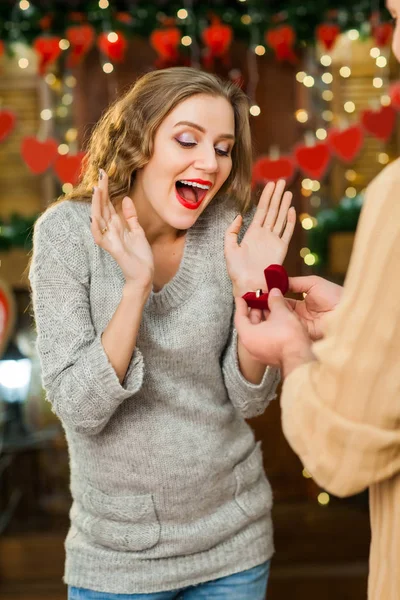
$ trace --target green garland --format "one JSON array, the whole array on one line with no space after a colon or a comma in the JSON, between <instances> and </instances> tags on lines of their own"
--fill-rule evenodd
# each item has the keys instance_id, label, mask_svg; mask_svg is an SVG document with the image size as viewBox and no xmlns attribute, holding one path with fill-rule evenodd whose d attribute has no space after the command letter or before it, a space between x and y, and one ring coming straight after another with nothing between
<instances>
[{"instance_id":1,"label":"green garland","mask_svg":"<svg viewBox=\"0 0 400 600\"><path fill-rule=\"evenodd\" d=\"M332 208L320 210L315 216L317 220L317 225L308 232L308 246L312 254L314 254L316 259L315 268L319 270L323 269L326 265L328 260L329 246L329 238L333 233L344 232L355 232L358 222L364 199L361 194L352 199L346 197L341 200L339 204Z\"/></svg>"},{"instance_id":2,"label":"green garland","mask_svg":"<svg viewBox=\"0 0 400 600\"><path fill-rule=\"evenodd\" d=\"M103 10L99 6L99 0L77 1L73 3L50 0L43 2L31 0L28 10L21 10L17 0L2 0L0 4L0 38L9 49L11 42L24 41L31 44L36 37L43 34L64 36L66 28L83 20L91 24L97 32L116 30L122 31L128 38L137 35L148 37L153 30L161 27L165 18L173 18L184 35L189 28L199 34L208 25L211 14L219 16L222 21L232 27L235 39L241 39L250 44L263 43L265 31L283 23L292 26L296 34L296 44L299 48L315 43L315 29L320 23L331 22L336 23L344 30L355 28L367 35L368 24L371 16L371 0L308 0L304 3L297 0L247 0L239 2L235 0L211 0L207 2L195 0L187 18L183 20L177 18L177 11L185 7L185 1L138 0L134 3L129 0L109 0L109 6ZM387 20L389 15L384 6L384 0L378 0L375 9L379 8L382 20ZM251 23L242 21L243 15L250 15ZM50 18L50 25L45 27L43 19ZM121 13L126 17L121 19Z\"/></svg>"},{"instance_id":3,"label":"green garland","mask_svg":"<svg viewBox=\"0 0 400 600\"><path fill-rule=\"evenodd\" d=\"M20 248L29 251L32 247L33 227L38 215L34 215L26 217L18 214L12 214L8 220L0 219L0 251L8 251L14 248Z\"/></svg>"}]
</instances>

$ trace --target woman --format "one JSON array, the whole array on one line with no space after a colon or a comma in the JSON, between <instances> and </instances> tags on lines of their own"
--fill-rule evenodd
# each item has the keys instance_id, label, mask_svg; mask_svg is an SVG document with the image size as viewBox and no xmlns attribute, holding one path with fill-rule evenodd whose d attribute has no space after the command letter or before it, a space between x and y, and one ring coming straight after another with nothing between
<instances>
[{"instance_id":1,"label":"woman","mask_svg":"<svg viewBox=\"0 0 400 600\"><path fill-rule=\"evenodd\" d=\"M72 495L71 526L66 542L66 575L70 600L82 598L158 599L237 598L260 600L265 596L270 559L273 552L270 487L263 472L261 450L244 418L261 414L275 393L279 372L252 359L232 329L233 296L263 287L263 270L267 263L283 263L296 218L283 182L267 186L240 247L237 242L242 219L234 215L249 208L251 158L247 100L240 88L190 68L176 68L148 73L108 110L92 134L83 181L65 200L48 209L36 225L30 275L44 385L49 399L65 428L70 454ZM261 317L253 311L253 321Z\"/></svg>"}]
</instances>

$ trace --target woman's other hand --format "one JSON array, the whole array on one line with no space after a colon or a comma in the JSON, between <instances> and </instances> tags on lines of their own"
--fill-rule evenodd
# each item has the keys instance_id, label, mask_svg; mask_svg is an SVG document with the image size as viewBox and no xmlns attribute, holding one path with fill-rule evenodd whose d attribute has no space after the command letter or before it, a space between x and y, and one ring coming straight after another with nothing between
<instances>
[{"instance_id":1,"label":"woman's other hand","mask_svg":"<svg viewBox=\"0 0 400 600\"><path fill-rule=\"evenodd\" d=\"M259 289L267 290L264 275L264 269L271 264L282 264L286 256L289 244L292 237L296 220L296 213L294 207L291 207L292 193L285 190L285 181L279 180L276 185L271 182L265 186L251 224L239 245L237 239L242 223L242 218L239 214L226 231L225 242L225 256L228 272L232 282L235 296L241 296L247 292Z\"/></svg>"},{"instance_id":2,"label":"woman's other hand","mask_svg":"<svg viewBox=\"0 0 400 600\"><path fill-rule=\"evenodd\" d=\"M122 270L126 283L149 294L152 286L154 271L154 265L153 254L144 232L138 221L137 215L133 201L127 195L122 202L122 215L120 216L109 199L107 174L100 169L99 181L93 192L91 216L91 231L96 244L111 254Z\"/></svg>"},{"instance_id":3,"label":"woman's other hand","mask_svg":"<svg viewBox=\"0 0 400 600\"><path fill-rule=\"evenodd\" d=\"M325 317L335 309L342 297L343 289L340 285L335 284L320 277L314 276L307 276L305 277L299 277L289 278L289 290L294 293L303 294L305 299L300 300L290 299L286 299L289 306L297 315L308 332L311 339L315 341L323 337L323 324Z\"/></svg>"}]
</instances>

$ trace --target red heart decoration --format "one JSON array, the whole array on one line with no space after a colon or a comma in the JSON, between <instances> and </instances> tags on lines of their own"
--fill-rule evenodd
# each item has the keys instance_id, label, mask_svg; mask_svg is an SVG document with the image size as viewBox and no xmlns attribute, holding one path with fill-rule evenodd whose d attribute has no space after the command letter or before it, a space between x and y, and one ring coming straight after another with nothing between
<instances>
[{"instance_id":1,"label":"red heart decoration","mask_svg":"<svg viewBox=\"0 0 400 600\"><path fill-rule=\"evenodd\" d=\"M305 174L318 180L322 178L328 168L331 156L329 148L326 143L318 143L313 146L298 146L295 150L295 154L298 166L300 167Z\"/></svg>"},{"instance_id":2,"label":"red heart decoration","mask_svg":"<svg viewBox=\"0 0 400 600\"><path fill-rule=\"evenodd\" d=\"M124 58L127 46L127 42L125 37L123 33L119 31L116 31L117 37L116 41L109 41L108 37L111 32L104 32L99 35L97 39L97 44L99 48L108 58L114 62L122 62Z\"/></svg>"},{"instance_id":3,"label":"red heart decoration","mask_svg":"<svg viewBox=\"0 0 400 600\"><path fill-rule=\"evenodd\" d=\"M284 267L280 265L274 264L268 267L264 270L264 274L268 290L275 288L278 288L284 296L289 288L289 281L287 273ZM258 298L255 292L249 292L242 296L250 308L268 309L268 299L269 293L267 292L262 293Z\"/></svg>"},{"instance_id":4,"label":"red heart decoration","mask_svg":"<svg viewBox=\"0 0 400 600\"><path fill-rule=\"evenodd\" d=\"M391 100L391 104L396 110L400 110L400 82L396 82L390 86L389 92Z\"/></svg>"},{"instance_id":5,"label":"red heart decoration","mask_svg":"<svg viewBox=\"0 0 400 600\"><path fill-rule=\"evenodd\" d=\"M70 69L78 65L82 58L89 50L92 46L94 42L95 36L94 28L88 24L82 25L75 25L66 29L66 37L70 43L70 52L68 56L67 65Z\"/></svg>"},{"instance_id":6,"label":"red heart decoration","mask_svg":"<svg viewBox=\"0 0 400 600\"><path fill-rule=\"evenodd\" d=\"M278 159L271 159L266 156L258 158L253 167L253 180L257 183L264 184L269 181L277 181L280 179L291 180L296 170L296 166L291 156L282 156Z\"/></svg>"},{"instance_id":7,"label":"red heart decoration","mask_svg":"<svg viewBox=\"0 0 400 600\"><path fill-rule=\"evenodd\" d=\"M340 33L340 28L338 25L327 23L319 25L316 29L316 34L317 38L325 48L328 52L332 49L334 45L336 40Z\"/></svg>"},{"instance_id":8,"label":"red heart decoration","mask_svg":"<svg viewBox=\"0 0 400 600\"><path fill-rule=\"evenodd\" d=\"M0 42L0 58L4 52L4 47L5 49L4 43L1 39Z\"/></svg>"},{"instance_id":9,"label":"red heart decoration","mask_svg":"<svg viewBox=\"0 0 400 600\"><path fill-rule=\"evenodd\" d=\"M53 163L57 156L57 152L58 144L56 140L49 138L42 142L37 139L36 137L27 137L23 138L21 146L21 153L24 160L30 170L35 174L39 174L45 172Z\"/></svg>"},{"instance_id":10,"label":"red heart decoration","mask_svg":"<svg viewBox=\"0 0 400 600\"><path fill-rule=\"evenodd\" d=\"M62 183L70 183L74 185L78 182L81 172L82 161L85 155L85 152L80 152L75 155L62 155L57 157L54 167L55 172Z\"/></svg>"},{"instance_id":11,"label":"red heart decoration","mask_svg":"<svg viewBox=\"0 0 400 600\"><path fill-rule=\"evenodd\" d=\"M4 109L0 111L0 142L4 141L10 133L15 127L16 117L14 113L8 110Z\"/></svg>"},{"instance_id":12,"label":"red heart decoration","mask_svg":"<svg viewBox=\"0 0 400 600\"><path fill-rule=\"evenodd\" d=\"M395 125L396 113L392 106L383 106L376 110L364 110L361 115L361 121L366 131L367 131L379 139L386 141L390 138Z\"/></svg>"},{"instance_id":13,"label":"red heart decoration","mask_svg":"<svg viewBox=\"0 0 400 600\"><path fill-rule=\"evenodd\" d=\"M42 74L44 73L48 65L56 61L60 55L62 51L59 45L61 39L57 36L47 36L43 35L36 38L33 43L33 47L38 53L40 58L39 67L39 73Z\"/></svg>"},{"instance_id":14,"label":"red heart decoration","mask_svg":"<svg viewBox=\"0 0 400 600\"><path fill-rule=\"evenodd\" d=\"M167 61L176 61L179 55L177 49L180 43L181 37L181 33L179 29L175 27L171 27L164 29L155 29L150 36L150 43L153 48L161 58Z\"/></svg>"},{"instance_id":15,"label":"red heart decoration","mask_svg":"<svg viewBox=\"0 0 400 600\"><path fill-rule=\"evenodd\" d=\"M4 283L0 282L0 358L3 351L6 346L15 322L15 303L10 291Z\"/></svg>"},{"instance_id":16,"label":"red heart decoration","mask_svg":"<svg viewBox=\"0 0 400 600\"><path fill-rule=\"evenodd\" d=\"M294 29L289 25L282 25L274 29L271 29L265 33L265 37L266 43L274 50L278 60L287 60L292 62L297 61L297 58L293 51L293 46L296 39L296 35Z\"/></svg>"},{"instance_id":17,"label":"red heart decoration","mask_svg":"<svg viewBox=\"0 0 400 600\"><path fill-rule=\"evenodd\" d=\"M386 46L389 42L392 36L393 31L393 27L391 23L382 23L373 27L373 31L372 31L375 42L377 46L382 47Z\"/></svg>"},{"instance_id":18,"label":"red heart decoration","mask_svg":"<svg viewBox=\"0 0 400 600\"><path fill-rule=\"evenodd\" d=\"M232 29L229 25L222 24L215 20L213 24L203 30L202 35L203 42L208 49L212 57L221 57L226 54L231 44L233 36Z\"/></svg>"},{"instance_id":19,"label":"red heart decoration","mask_svg":"<svg viewBox=\"0 0 400 600\"><path fill-rule=\"evenodd\" d=\"M330 129L328 137L328 144L332 152L336 154L341 159L346 162L352 162L361 150L364 140L364 134L361 125L353 125L343 130L332 128Z\"/></svg>"}]
</instances>

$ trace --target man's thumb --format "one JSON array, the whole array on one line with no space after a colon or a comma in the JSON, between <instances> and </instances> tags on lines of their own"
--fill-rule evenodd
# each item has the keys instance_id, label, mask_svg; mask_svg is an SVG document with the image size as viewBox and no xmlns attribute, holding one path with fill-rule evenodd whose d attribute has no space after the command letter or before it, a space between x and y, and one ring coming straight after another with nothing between
<instances>
[{"instance_id":1,"label":"man's thumb","mask_svg":"<svg viewBox=\"0 0 400 600\"><path fill-rule=\"evenodd\" d=\"M279 310L288 310L283 296L281 291L277 288L273 288L269 293L268 298L268 306L270 311L273 312Z\"/></svg>"}]
</instances>

